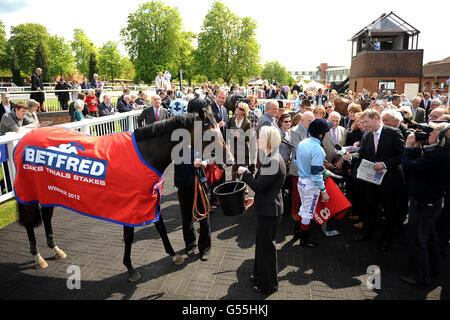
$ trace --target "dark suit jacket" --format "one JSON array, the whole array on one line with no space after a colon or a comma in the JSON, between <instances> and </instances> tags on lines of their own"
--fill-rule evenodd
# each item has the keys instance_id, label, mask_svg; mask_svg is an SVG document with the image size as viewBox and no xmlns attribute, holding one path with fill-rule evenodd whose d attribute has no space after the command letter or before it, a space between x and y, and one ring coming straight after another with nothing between
<instances>
[{"instance_id":1,"label":"dark suit jacket","mask_svg":"<svg viewBox=\"0 0 450 320\"><path fill-rule=\"evenodd\" d=\"M405 147L405 142L400 130L396 128L394 128L384 125L378 142L377 152L375 154L374 140L372 132L366 132L363 136L359 153L360 160L365 159L372 162L384 162L386 166L387 170L386 174L380 187L386 186L394 188L404 183L404 177L400 166L402 154Z\"/></svg>"},{"instance_id":2,"label":"dark suit jacket","mask_svg":"<svg viewBox=\"0 0 450 320\"><path fill-rule=\"evenodd\" d=\"M224 126L220 129L222 133L223 138L226 139L226 130L228 126L228 112L227 110L223 105L220 109L219 106L215 103L217 102L212 102L211 105L211 111L213 112L215 120L218 123L223 120L225 122L225 126Z\"/></svg>"},{"instance_id":3,"label":"dark suit jacket","mask_svg":"<svg viewBox=\"0 0 450 320\"><path fill-rule=\"evenodd\" d=\"M112 105L109 106L105 104L107 103L103 102L98 105L98 110L100 118L102 116L104 116L113 115L115 110L114 105L110 104Z\"/></svg>"},{"instance_id":4,"label":"dark suit jacket","mask_svg":"<svg viewBox=\"0 0 450 320\"><path fill-rule=\"evenodd\" d=\"M413 110L411 110L413 114L412 113L411 120L412 120L418 123L422 123L425 122L426 114L425 115L425 110L422 108L418 107L416 113L414 114Z\"/></svg>"},{"instance_id":5,"label":"dark suit jacket","mask_svg":"<svg viewBox=\"0 0 450 320\"><path fill-rule=\"evenodd\" d=\"M282 215L283 211L283 200L281 190L285 180L286 174L286 167L283 159L279 153L277 158L266 164L262 164L254 177L249 171L243 172L242 181L246 182L251 189L255 192L254 201L254 205L256 213L263 216L274 217ZM264 168L269 171L269 167L275 168L276 172L273 174L262 174Z\"/></svg>"},{"instance_id":6,"label":"dark suit jacket","mask_svg":"<svg viewBox=\"0 0 450 320\"><path fill-rule=\"evenodd\" d=\"M419 107L424 109L427 110L429 109L431 102L431 100L427 102L426 101L425 99L422 99L420 103Z\"/></svg>"},{"instance_id":7,"label":"dark suit jacket","mask_svg":"<svg viewBox=\"0 0 450 320\"><path fill-rule=\"evenodd\" d=\"M43 88L44 90L43 85L42 78L35 73L31 76L31 91L37 91L37 88L40 88L42 92ZM37 93L31 93L30 95L30 99L33 99L40 103L42 103L45 101L45 97L44 93L40 92L35 92Z\"/></svg>"},{"instance_id":8,"label":"dark suit jacket","mask_svg":"<svg viewBox=\"0 0 450 320\"><path fill-rule=\"evenodd\" d=\"M137 119L139 128L140 127L147 126L155 122L156 120L155 114L154 107L149 107L144 109ZM159 111L159 120L164 120L169 118L168 110L160 106Z\"/></svg>"},{"instance_id":9,"label":"dark suit jacket","mask_svg":"<svg viewBox=\"0 0 450 320\"><path fill-rule=\"evenodd\" d=\"M4 113L5 115L6 111L2 102L0 104L0 120L3 115ZM15 105L11 100L10 103L11 110L14 109Z\"/></svg>"},{"instance_id":10,"label":"dark suit jacket","mask_svg":"<svg viewBox=\"0 0 450 320\"><path fill-rule=\"evenodd\" d=\"M202 108L206 106L205 101L198 97L199 98L195 98L189 101L187 107L187 112L190 113L198 113L198 111Z\"/></svg>"},{"instance_id":11,"label":"dark suit jacket","mask_svg":"<svg viewBox=\"0 0 450 320\"><path fill-rule=\"evenodd\" d=\"M314 99L316 103L316 105L324 105L324 104L328 99L328 97L326 95L322 94L321 96L317 95L316 95Z\"/></svg>"}]
</instances>

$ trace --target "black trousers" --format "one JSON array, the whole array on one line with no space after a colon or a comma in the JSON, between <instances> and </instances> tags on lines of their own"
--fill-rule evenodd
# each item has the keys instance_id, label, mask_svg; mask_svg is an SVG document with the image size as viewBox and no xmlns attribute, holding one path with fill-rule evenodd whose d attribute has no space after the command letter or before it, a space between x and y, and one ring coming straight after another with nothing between
<instances>
[{"instance_id":1,"label":"black trousers","mask_svg":"<svg viewBox=\"0 0 450 320\"><path fill-rule=\"evenodd\" d=\"M62 100L58 101L60 102L61 108L63 110L68 110L68 101Z\"/></svg>"},{"instance_id":2,"label":"black trousers","mask_svg":"<svg viewBox=\"0 0 450 320\"><path fill-rule=\"evenodd\" d=\"M277 276L278 272L277 259L277 254L275 242L278 226L281 220L281 216L275 217L269 217L258 215L257 220L255 255L254 269L253 273L254 277L258 279L258 283L263 291L272 291L278 289L278 280Z\"/></svg>"},{"instance_id":3,"label":"black trousers","mask_svg":"<svg viewBox=\"0 0 450 320\"><path fill-rule=\"evenodd\" d=\"M439 270L439 261L440 257L439 250L439 244L436 229L436 223L442 211L443 199L427 203L421 202L411 197L408 224L408 230L409 250L410 262L414 278L419 284L428 285L432 282L430 274L437 274Z\"/></svg>"},{"instance_id":4,"label":"black trousers","mask_svg":"<svg viewBox=\"0 0 450 320\"><path fill-rule=\"evenodd\" d=\"M196 237L193 222L193 218L192 211L194 200L194 188L184 187L180 187L178 190L178 196L181 210L183 235L185 243L186 252L196 247ZM205 218L199 221L200 229L200 233L198 243L198 248L200 255L210 250L211 246L211 234L209 220L209 214ZM200 211L202 207L200 196L199 195L197 205Z\"/></svg>"},{"instance_id":5,"label":"black trousers","mask_svg":"<svg viewBox=\"0 0 450 320\"><path fill-rule=\"evenodd\" d=\"M291 214L292 196L292 184L291 177L290 175L286 175L285 181L282 187L283 205L283 215L289 215Z\"/></svg>"},{"instance_id":6,"label":"black trousers","mask_svg":"<svg viewBox=\"0 0 450 320\"><path fill-rule=\"evenodd\" d=\"M383 225L383 229L382 240L389 242L391 241L396 227L399 223L400 218L399 213L398 198L395 193L395 186L388 184L379 186L368 182L361 181L361 186L363 193L363 201L362 206L364 214L362 218L363 222L363 233L370 238L373 234L375 227L377 212L380 204L383 206L386 219Z\"/></svg>"}]
</instances>

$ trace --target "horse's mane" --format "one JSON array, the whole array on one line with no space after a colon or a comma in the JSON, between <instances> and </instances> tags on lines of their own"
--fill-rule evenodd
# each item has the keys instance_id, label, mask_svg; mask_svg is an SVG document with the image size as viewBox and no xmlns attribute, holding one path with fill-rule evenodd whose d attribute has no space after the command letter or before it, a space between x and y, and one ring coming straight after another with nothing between
<instances>
[{"instance_id":1,"label":"horse's mane","mask_svg":"<svg viewBox=\"0 0 450 320\"><path fill-rule=\"evenodd\" d=\"M137 142L143 140L168 134L179 128L185 128L189 130L194 127L194 122L196 118L197 113L189 113L182 116L176 115L169 119L157 121L150 125L142 128L137 128L134 132L135 137Z\"/></svg>"}]
</instances>

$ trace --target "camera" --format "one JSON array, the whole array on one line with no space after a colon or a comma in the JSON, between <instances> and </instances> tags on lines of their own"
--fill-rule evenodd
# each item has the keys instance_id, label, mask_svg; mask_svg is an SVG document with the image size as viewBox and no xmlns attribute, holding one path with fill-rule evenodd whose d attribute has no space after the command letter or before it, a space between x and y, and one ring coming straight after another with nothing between
<instances>
[{"instance_id":1,"label":"camera","mask_svg":"<svg viewBox=\"0 0 450 320\"><path fill-rule=\"evenodd\" d=\"M407 130L415 135L416 141L426 141L433 130L432 128L427 125L429 124L424 123L422 124L408 124L408 129L412 129L411 130Z\"/></svg>"}]
</instances>

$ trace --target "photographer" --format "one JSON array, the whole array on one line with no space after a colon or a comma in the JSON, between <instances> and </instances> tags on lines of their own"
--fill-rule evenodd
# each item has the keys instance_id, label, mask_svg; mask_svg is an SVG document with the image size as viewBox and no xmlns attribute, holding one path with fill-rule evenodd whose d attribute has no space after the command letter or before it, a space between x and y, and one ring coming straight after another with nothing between
<instances>
[{"instance_id":1,"label":"photographer","mask_svg":"<svg viewBox=\"0 0 450 320\"><path fill-rule=\"evenodd\" d=\"M450 138L450 125L446 123L429 123L433 131L429 134L428 141L430 145L423 147L424 139L416 140L416 133L408 136L406 143L406 147L402 156L402 168L409 179L410 201L409 220L408 225L409 251L412 275L399 277L404 281L412 285L421 286L427 286L431 284L431 276L437 275L439 268L439 246L436 229L436 222L442 211L443 200L450 176Z\"/></svg>"}]
</instances>

